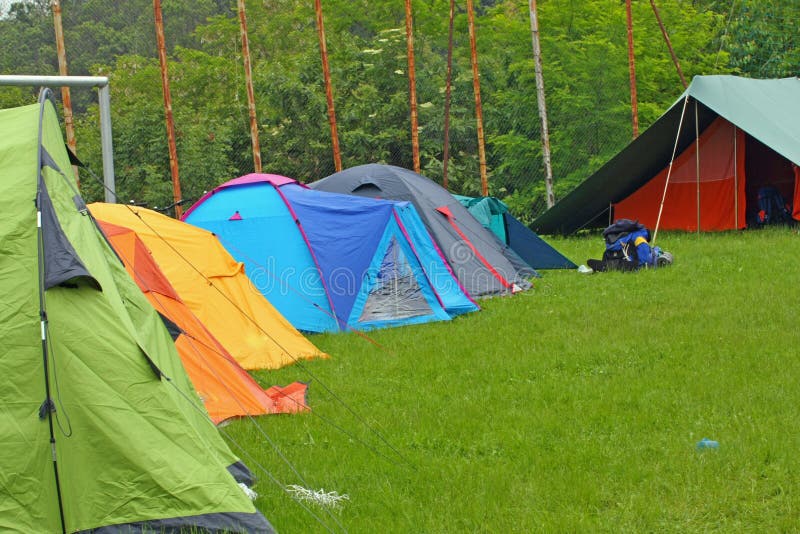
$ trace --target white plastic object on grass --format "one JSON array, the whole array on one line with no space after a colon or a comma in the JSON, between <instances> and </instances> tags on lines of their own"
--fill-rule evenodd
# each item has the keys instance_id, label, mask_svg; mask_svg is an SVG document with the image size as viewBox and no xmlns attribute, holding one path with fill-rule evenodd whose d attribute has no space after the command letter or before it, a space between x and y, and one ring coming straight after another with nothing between
<instances>
[{"instance_id":1,"label":"white plastic object on grass","mask_svg":"<svg viewBox=\"0 0 800 534\"><path fill-rule=\"evenodd\" d=\"M335 491L327 492L323 489L315 490L311 490L298 485L289 485L286 490L299 500L314 503L327 508L338 509L343 505L343 501L349 500L348 494L340 494Z\"/></svg>"}]
</instances>

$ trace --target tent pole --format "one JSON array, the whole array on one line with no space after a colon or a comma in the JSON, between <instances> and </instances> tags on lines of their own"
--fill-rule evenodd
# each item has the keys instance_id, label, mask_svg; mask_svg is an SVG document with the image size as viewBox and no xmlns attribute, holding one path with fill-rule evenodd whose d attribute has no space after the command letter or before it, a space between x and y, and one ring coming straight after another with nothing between
<instances>
[{"instance_id":1,"label":"tent pole","mask_svg":"<svg viewBox=\"0 0 800 534\"><path fill-rule=\"evenodd\" d=\"M251 137L251 143L255 172L262 173L262 164L259 139L253 83L251 62L248 35L245 4L245 0L238 0L238 10L242 48L243 63L248 101L248 109Z\"/></svg>"},{"instance_id":2,"label":"tent pole","mask_svg":"<svg viewBox=\"0 0 800 534\"><path fill-rule=\"evenodd\" d=\"M656 239L662 215L668 186L675 157L685 115L687 105L689 97L688 92L686 94L683 105L673 150L668 169L661 201L652 239L651 244L655 244Z\"/></svg>"},{"instance_id":3,"label":"tent pole","mask_svg":"<svg viewBox=\"0 0 800 534\"><path fill-rule=\"evenodd\" d=\"M555 203L553 187L553 178L551 162L549 131L544 88L542 62L538 23L537 6L536 0L529 0L529 11L534 59L534 68L537 93L537 100L541 124L541 135L545 173L545 183L547 207L552 208Z\"/></svg>"},{"instance_id":4,"label":"tent pole","mask_svg":"<svg viewBox=\"0 0 800 534\"><path fill-rule=\"evenodd\" d=\"M738 208L738 202L739 204L738 195L738 129L734 124L734 129L733 133L734 137L734 203L735 212L734 210L735 224L736 229L739 229Z\"/></svg>"},{"instance_id":5,"label":"tent pole","mask_svg":"<svg viewBox=\"0 0 800 534\"><path fill-rule=\"evenodd\" d=\"M413 167L415 172L420 173L421 168L420 163L417 104L415 66L413 36L413 25L411 0L405 0L405 18L407 45L407 54L409 89L412 149Z\"/></svg>"},{"instance_id":6,"label":"tent pole","mask_svg":"<svg viewBox=\"0 0 800 534\"><path fill-rule=\"evenodd\" d=\"M482 196L488 196L488 184L484 136L482 110L477 52L475 25L473 4L473 0L467 0L467 7L468 21L473 77L473 85L476 110L476 121L478 141L479 166L481 179L481 192Z\"/></svg>"},{"instance_id":7,"label":"tent pole","mask_svg":"<svg viewBox=\"0 0 800 534\"><path fill-rule=\"evenodd\" d=\"M318 35L321 57L327 104L332 143L334 167L337 173L342 170L342 165L333 95L333 92L328 58L321 0L315 0L315 6Z\"/></svg>"},{"instance_id":8,"label":"tent pole","mask_svg":"<svg viewBox=\"0 0 800 534\"><path fill-rule=\"evenodd\" d=\"M639 136L638 127L638 106L636 84L634 51L633 32L632 23L631 0L626 0L627 37L628 49L629 76L630 80L631 105L633 137L635 140Z\"/></svg>"},{"instance_id":9,"label":"tent pole","mask_svg":"<svg viewBox=\"0 0 800 534\"><path fill-rule=\"evenodd\" d=\"M697 215L697 233L700 233L701 229L701 217L700 204L701 200L700 183L700 152L699 129L698 108L697 99L694 104L695 118L695 133L696 163L696 193Z\"/></svg>"},{"instance_id":10,"label":"tent pole","mask_svg":"<svg viewBox=\"0 0 800 534\"><path fill-rule=\"evenodd\" d=\"M67 76L67 61L64 40L62 20L60 0L52 0L52 11L53 11L59 70L59 76ZM74 131L70 89L70 86L62 86L61 89L64 117L65 128L67 143L73 154L77 154L76 145L76 140ZM72 166L78 187L80 187L79 173L77 164Z\"/></svg>"},{"instance_id":11,"label":"tent pole","mask_svg":"<svg viewBox=\"0 0 800 534\"><path fill-rule=\"evenodd\" d=\"M446 81L444 110L445 114L444 119L444 135L443 158L443 187L447 190L449 185L448 178L449 150L450 114L452 79L452 64L453 46L454 24L455 0L450 0L449 15L449 27L447 57L447 66Z\"/></svg>"},{"instance_id":12,"label":"tent pole","mask_svg":"<svg viewBox=\"0 0 800 534\"><path fill-rule=\"evenodd\" d=\"M688 87L677 57L673 49L670 39L661 19L660 15L654 0L650 0L650 3L659 26L678 74L684 89Z\"/></svg>"},{"instance_id":13,"label":"tent pole","mask_svg":"<svg viewBox=\"0 0 800 534\"><path fill-rule=\"evenodd\" d=\"M55 410L55 405L52 399L51 390L51 382L49 370L48 329L48 322L45 292L45 242L42 212L42 202L44 182L41 172L42 166L42 139L43 131L42 127L44 106L45 100L52 97L51 89L43 89L39 96L39 143L37 167L37 188L35 200L35 205L37 212L37 242L38 286L39 309L45 395L45 399L39 410L39 418L43 419L47 415L49 430L49 439L61 528L63 534L67 532L57 459L55 435L52 415Z\"/></svg>"},{"instance_id":14,"label":"tent pole","mask_svg":"<svg viewBox=\"0 0 800 534\"><path fill-rule=\"evenodd\" d=\"M168 144L170 168L173 186L173 196L176 218L180 218L182 214L180 180L175 137L170 88L167 67L167 62L164 33L163 20L160 0L153 0L157 43L161 72L161 76Z\"/></svg>"}]
</instances>

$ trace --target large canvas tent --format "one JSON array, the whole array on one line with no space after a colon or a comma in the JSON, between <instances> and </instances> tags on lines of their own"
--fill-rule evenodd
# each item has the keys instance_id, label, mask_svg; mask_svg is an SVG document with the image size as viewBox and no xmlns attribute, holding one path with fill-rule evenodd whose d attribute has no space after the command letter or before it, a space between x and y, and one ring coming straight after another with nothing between
<instances>
[{"instance_id":1,"label":"large canvas tent","mask_svg":"<svg viewBox=\"0 0 800 534\"><path fill-rule=\"evenodd\" d=\"M660 228L709 231L744 228L750 215L758 209L757 195L762 187L771 185L779 189L787 200L800 210L800 188L794 186L800 176L800 78L760 80L726 76L696 76L681 97L647 130L562 200L534 221L532 226L539 234L570 233L582 228L606 226L611 217L637 219L650 228L655 228L662 199L665 198L660 224Z\"/></svg>"},{"instance_id":2,"label":"large canvas tent","mask_svg":"<svg viewBox=\"0 0 800 534\"><path fill-rule=\"evenodd\" d=\"M305 398L308 385L296 382L286 387L273 386L265 391L235 360L207 329L185 304L157 265L150 252L133 230L98 220L102 230L133 279L162 318L175 343L184 366L212 421L219 423L229 418L280 413L292 413L307 409Z\"/></svg>"},{"instance_id":3,"label":"large canvas tent","mask_svg":"<svg viewBox=\"0 0 800 534\"><path fill-rule=\"evenodd\" d=\"M477 310L476 306L460 288L430 239L411 204L354 197L314 191L289 178L266 174L251 174L226 182L207 194L186 212L183 220L215 233L234 256L244 263L257 288L300 330L315 332L373 328L450 319L452 315Z\"/></svg>"},{"instance_id":4,"label":"large canvas tent","mask_svg":"<svg viewBox=\"0 0 800 534\"><path fill-rule=\"evenodd\" d=\"M88 207L96 219L133 230L146 246L161 270L182 300L244 369L276 369L304 359L326 356L287 321L256 289L245 274L243 264L234 260L212 233L148 209L118 204L94 203Z\"/></svg>"},{"instance_id":5,"label":"large canvas tent","mask_svg":"<svg viewBox=\"0 0 800 534\"><path fill-rule=\"evenodd\" d=\"M336 173L309 185L315 190L341 193L374 198L383 198L412 203L461 284L472 297L479 297L511 293L532 287L527 278L535 275L535 271L520 258L510 247L503 243L491 232L482 226L453 196L440 186L427 178L412 171L395 166L376 164L365 164Z\"/></svg>"},{"instance_id":6,"label":"large canvas tent","mask_svg":"<svg viewBox=\"0 0 800 534\"><path fill-rule=\"evenodd\" d=\"M0 373L4 382L0 392L0 426L4 431L0 457L0 531L9 532L169 532L212 529L271 533L271 527L239 487L231 472L238 463L199 403L164 324L126 272L88 213L78 192L54 107L44 90L39 104L0 111L0 263L2 267L3 303L0 307Z\"/></svg>"},{"instance_id":7,"label":"large canvas tent","mask_svg":"<svg viewBox=\"0 0 800 534\"><path fill-rule=\"evenodd\" d=\"M505 204L499 199L495 197L471 197L459 195L453 195L485 227L490 230L503 242L509 246L529 265L535 269L576 269L576 265L512 215Z\"/></svg>"}]
</instances>

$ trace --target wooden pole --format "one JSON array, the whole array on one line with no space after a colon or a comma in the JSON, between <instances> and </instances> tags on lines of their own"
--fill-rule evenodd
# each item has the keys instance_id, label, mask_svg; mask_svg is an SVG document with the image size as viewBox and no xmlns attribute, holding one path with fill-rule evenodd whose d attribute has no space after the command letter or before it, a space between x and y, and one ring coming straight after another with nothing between
<instances>
[{"instance_id":1,"label":"wooden pole","mask_svg":"<svg viewBox=\"0 0 800 534\"><path fill-rule=\"evenodd\" d=\"M688 86L676 55L671 44L671 41L663 24L658 10L654 0L650 0L650 3L659 26L678 74L684 89Z\"/></svg>"},{"instance_id":2,"label":"wooden pole","mask_svg":"<svg viewBox=\"0 0 800 534\"><path fill-rule=\"evenodd\" d=\"M696 99L694 103L695 121L695 132L696 140L695 138L696 158L696 192L697 214L697 233L700 233L701 229L701 192L700 187L701 183L700 168L700 142L699 138L700 134L699 129L698 104Z\"/></svg>"},{"instance_id":3,"label":"wooden pole","mask_svg":"<svg viewBox=\"0 0 800 534\"><path fill-rule=\"evenodd\" d=\"M481 98L480 93L480 87L475 30L473 0L467 0L468 25L469 31L473 77L473 83L476 112L476 118L478 142L479 162L481 181L481 194L488 197L488 185L484 139Z\"/></svg>"},{"instance_id":4,"label":"wooden pole","mask_svg":"<svg viewBox=\"0 0 800 534\"><path fill-rule=\"evenodd\" d=\"M411 4L411 0L405 0L405 17L407 44L408 73L411 123L412 149L413 163L414 171L420 173L420 160L417 110L416 84L413 39L413 25Z\"/></svg>"},{"instance_id":5,"label":"wooden pole","mask_svg":"<svg viewBox=\"0 0 800 534\"><path fill-rule=\"evenodd\" d=\"M449 187L448 169L449 163L449 144L450 122L450 110L452 82L452 59L453 51L454 29L455 0L450 0L449 15L448 50L447 51L447 67L445 93L444 114L443 169L443 187L447 190Z\"/></svg>"},{"instance_id":6,"label":"wooden pole","mask_svg":"<svg viewBox=\"0 0 800 534\"><path fill-rule=\"evenodd\" d=\"M250 126L252 151L253 155L254 169L257 173L262 172L262 165L255 103L248 35L245 2L244 0L238 0L238 9L242 47L242 53L244 66Z\"/></svg>"},{"instance_id":7,"label":"wooden pole","mask_svg":"<svg viewBox=\"0 0 800 534\"><path fill-rule=\"evenodd\" d=\"M316 19L318 32L319 43L321 56L326 97L332 144L334 162L335 170L338 172L342 170L342 166L335 110L334 105L332 85L329 66L321 0L315 0Z\"/></svg>"},{"instance_id":8,"label":"wooden pole","mask_svg":"<svg viewBox=\"0 0 800 534\"><path fill-rule=\"evenodd\" d=\"M60 0L52 0L52 4L59 69L60 76L67 76L68 72L64 40ZM70 87L66 85L62 85L61 90L66 136L68 146L73 153L77 154L72 111L71 100ZM73 171L79 188L80 185L78 167L73 164Z\"/></svg>"},{"instance_id":9,"label":"wooden pole","mask_svg":"<svg viewBox=\"0 0 800 534\"><path fill-rule=\"evenodd\" d=\"M634 47L632 23L631 0L626 0L627 33L628 51L629 74L630 80L631 106L632 113L633 135L634 139L638 137L638 107L636 89L635 62L634 57Z\"/></svg>"},{"instance_id":10,"label":"wooden pole","mask_svg":"<svg viewBox=\"0 0 800 534\"><path fill-rule=\"evenodd\" d=\"M734 214L735 227L738 231L739 227L738 204L739 204L738 193L738 129L734 124L733 130L734 152L734 210L735 208Z\"/></svg>"},{"instance_id":11,"label":"wooden pole","mask_svg":"<svg viewBox=\"0 0 800 534\"><path fill-rule=\"evenodd\" d=\"M163 27L163 21L160 0L153 0L157 44L161 71L162 90L164 99L165 117L167 132L169 152L170 166L173 188L173 197L176 217L179 218L182 214L182 208L180 204L181 198L181 192L177 154L171 100L166 51Z\"/></svg>"},{"instance_id":12,"label":"wooden pole","mask_svg":"<svg viewBox=\"0 0 800 534\"><path fill-rule=\"evenodd\" d=\"M555 204L550 148L549 132L544 87L542 63L538 24L537 7L536 0L529 0L529 8L532 40L534 59L534 65L537 93L537 100L541 126L542 145L545 170L545 182L547 207L550 208Z\"/></svg>"}]
</instances>

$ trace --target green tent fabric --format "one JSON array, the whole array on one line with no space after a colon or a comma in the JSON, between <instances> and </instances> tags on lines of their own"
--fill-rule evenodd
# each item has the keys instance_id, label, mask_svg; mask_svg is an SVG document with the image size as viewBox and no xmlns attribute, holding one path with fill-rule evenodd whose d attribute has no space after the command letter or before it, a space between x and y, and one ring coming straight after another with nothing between
<instances>
[{"instance_id":1,"label":"green tent fabric","mask_svg":"<svg viewBox=\"0 0 800 534\"><path fill-rule=\"evenodd\" d=\"M670 163L677 135L677 155L687 149L696 140L695 119L701 133L718 117L722 117L753 138L789 161L800 166L800 78L792 78L759 80L727 75L709 76L696 76L681 97L650 127L580 185L534 221L532 228L540 234L569 234L583 228L603 227L609 224L611 206L629 197ZM685 100L687 104L685 121L678 135Z\"/></svg>"},{"instance_id":2,"label":"green tent fabric","mask_svg":"<svg viewBox=\"0 0 800 534\"><path fill-rule=\"evenodd\" d=\"M508 212L507 206L501 201L494 197L471 197L459 195L453 195L462 205L468 209L471 214L496 235L505 243L508 244L507 233L503 218L503 214Z\"/></svg>"},{"instance_id":3,"label":"green tent fabric","mask_svg":"<svg viewBox=\"0 0 800 534\"><path fill-rule=\"evenodd\" d=\"M0 428L4 428L0 455L0 532L177 532L181 530L272 532L270 524L254 507L231 474L239 464L204 411L184 371L167 330L104 239L79 197L53 104L44 90L38 104L0 111L0 267L3 298L0 307L0 375L5 383L0 390Z\"/></svg>"},{"instance_id":4,"label":"green tent fabric","mask_svg":"<svg viewBox=\"0 0 800 534\"><path fill-rule=\"evenodd\" d=\"M532 269L573 269L578 268L575 264L542 239L510 213L507 206L502 201L495 197L471 197L459 195L453 195L483 226L491 231L525 261Z\"/></svg>"}]
</instances>

